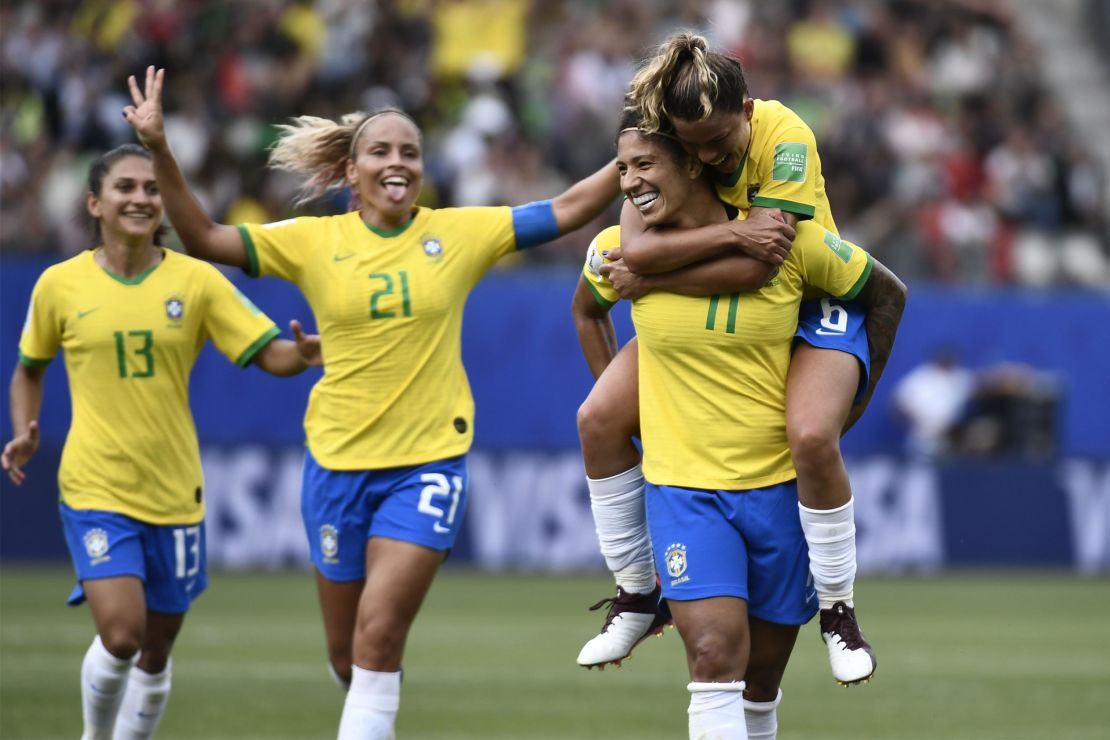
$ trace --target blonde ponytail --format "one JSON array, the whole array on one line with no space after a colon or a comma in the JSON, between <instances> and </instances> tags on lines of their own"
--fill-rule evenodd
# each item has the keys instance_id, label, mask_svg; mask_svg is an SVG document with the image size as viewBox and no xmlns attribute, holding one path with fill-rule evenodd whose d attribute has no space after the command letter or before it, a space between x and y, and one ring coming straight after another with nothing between
<instances>
[{"instance_id":1,"label":"blonde ponytail","mask_svg":"<svg viewBox=\"0 0 1110 740\"><path fill-rule=\"evenodd\" d=\"M671 36L659 46L654 56L647 60L632 80L629 95L633 106L639 110L646 130L653 131L665 128L672 117L690 120L704 120L713 114L716 106L731 111L739 110L748 91L740 63L731 57L710 50L705 37L689 32L681 32Z\"/></svg>"},{"instance_id":2,"label":"blonde ponytail","mask_svg":"<svg viewBox=\"0 0 1110 740\"><path fill-rule=\"evenodd\" d=\"M301 116L293 118L291 124L278 125L279 138L270 150L268 165L274 169L295 173L307 178L295 203L299 204L309 201L331 190L347 185L346 168L347 162L356 131L368 117L365 113L357 112L343 115L339 122L312 116Z\"/></svg>"}]
</instances>

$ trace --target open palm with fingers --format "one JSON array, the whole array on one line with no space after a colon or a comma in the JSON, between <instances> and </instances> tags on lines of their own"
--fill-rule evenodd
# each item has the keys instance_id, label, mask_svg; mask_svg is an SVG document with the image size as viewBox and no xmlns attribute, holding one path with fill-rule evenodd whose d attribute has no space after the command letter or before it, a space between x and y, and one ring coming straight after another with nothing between
<instances>
[{"instance_id":1,"label":"open palm with fingers","mask_svg":"<svg viewBox=\"0 0 1110 740\"><path fill-rule=\"evenodd\" d=\"M128 81L129 88L134 105L127 106L123 109L124 117L134 128L140 142L149 149L165 144L165 136L162 103L162 92L165 70L149 66L146 71L144 90L140 90L137 80L134 76L129 76Z\"/></svg>"}]
</instances>

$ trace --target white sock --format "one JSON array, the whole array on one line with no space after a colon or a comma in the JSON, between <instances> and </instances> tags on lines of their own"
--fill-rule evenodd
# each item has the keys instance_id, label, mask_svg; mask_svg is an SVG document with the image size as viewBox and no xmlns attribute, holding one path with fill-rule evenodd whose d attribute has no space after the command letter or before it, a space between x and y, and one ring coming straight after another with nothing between
<instances>
[{"instance_id":1,"label":"white sock","mask_svg":"<svg viewBox=\"0 0 1110 740\"><path fill-rule=\"evenodd\" d=\"M393 740L395 719L399 708L401 672L376 672L353 666L351 682L344 705L337 740Z\"/></svg>"},{"instance_id":2,"label":"white sock","mask_svg":"<svg viewBox=\"0 0 1110 740\"><path fill-rule=\"evenodd\" d=\"M168 659L165 668L158 674L149 674L135 666L131 670L125 695L119 711L113 740L146 740L153 736L161 719L170 695L172 672L172 659Z\"/></svg>"},{"instance_id":3,"label":"white sock","mask_svg":"<svg viewBox=\"0 0 1110 740\"><path fill-rule=\"evenodd\" d=\"M737 681L729 683L705 682L690 682L686 688L692 693L688 711L689 717L689 740L747 740L743 694L744 681Z\"/></svg>"},{"instance_id":4,"label":"white sock","mask_svg":"<svg viewBox=\"0 0 1110 740\"><path fill-rule=\"evenodd\" d=\"M811 509L799 504L800 521L809 549L810 567L821 610L831 608L835 602L841 601L854 608L853 593L856 570L856 548L853 502L851 498L847 503L835 509L823 510Z\"/></svg>"},{"instance_id":5,"label":"white sock","mask_svg":"<svg viewBox=\"0 0 1110 740\"><path fill-rule=\"evenodd\" d=\"M641 466L637 466L611 477L600 479L587 478L593 514L601 552L618 585L632 593L650 593L656 586L655 570L644 504L644 481Z\"/></svg>"},{"instance_id":6,"label":"white sock","mask_svg":"<svg viewBox=\"0 0 1110 740\"><path fill-rule=\"evenodd\" d=\"M768 702L755 702L744 699L744 706L745 720L749 740L776 740L777 734L777 715L776 710L782 699L782 693L780 689L775 699Z\"/></svg>"},{"instance_id":7,"label":"white sock","mask_svg":"<svg viewBox=\"0 0 1110 740\"><path fill-rule=\"evenodd\" d=\"M107 740L111 738L117 715L126 687L132 663L130 659L117 658L108 652L97 634L85 655L81 670L81 691L84 726L82 740Z\"/></svg>"}]
</instances>

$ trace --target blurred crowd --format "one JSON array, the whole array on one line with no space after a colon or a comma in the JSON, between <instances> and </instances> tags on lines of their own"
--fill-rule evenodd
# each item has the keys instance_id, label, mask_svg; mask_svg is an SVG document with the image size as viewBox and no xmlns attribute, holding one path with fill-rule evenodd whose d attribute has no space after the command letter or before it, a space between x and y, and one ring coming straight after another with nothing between
<instances>
[{"instance_id":1,"label":"blurred crowd","mask_svg":"<svg viewBox=\"0 0 1110 740\"><path fill-rule=\"evenodd\" d=\"M427 205L514 204L551 196L611 158L618 110L637 61L672 30L695 29L743 60L753 97L780 99L803 116L816 133L833 210L840 230L908 279L1000 284L1110 284L1106 175L1065 120L1056 94L1038 82L1038 57L1022 35L1019 19L1004 0L669 0L379 0L194 0L40 0L0 5L2 48L0 123L0 250L68 254L90 245L81 216L86 164L94 153L133 138L119 110L129 102L125 78L152 64L167 67L167 133L183 167L211 215L224 222L269 221L289 215L297 183L264 167L277 124L298 113L329 117L395 103L414 115L425 131ZM594 230L588 228L527 259L576 263ZM343 210L346 195L311 204L310 213Z\"/></svg>"}]
</instances>

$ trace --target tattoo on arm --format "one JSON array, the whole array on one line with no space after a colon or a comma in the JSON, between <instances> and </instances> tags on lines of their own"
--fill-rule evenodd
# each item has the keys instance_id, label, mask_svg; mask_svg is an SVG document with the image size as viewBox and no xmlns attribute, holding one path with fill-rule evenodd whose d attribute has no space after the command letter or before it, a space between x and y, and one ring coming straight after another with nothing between
<instances>
[{"instance_id":1,"label":"tattoo on arm","mask_svg":"<svg viewBox=\"0 0 1110 740\"><path fill-rule=\"evenodd\" d=\"M868 403L887 364L906 303L907 287L888 269L874 258L871 275L856 299L868 308L865 324L870 354L870 373L868 385L863 399L857 406L860 412L851 414L846 428L855 422Z\"/></svg>"}]
</instances>

